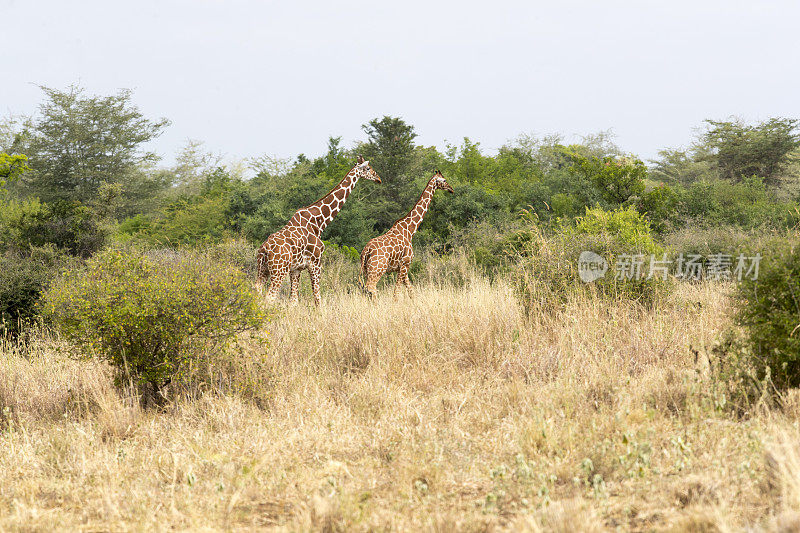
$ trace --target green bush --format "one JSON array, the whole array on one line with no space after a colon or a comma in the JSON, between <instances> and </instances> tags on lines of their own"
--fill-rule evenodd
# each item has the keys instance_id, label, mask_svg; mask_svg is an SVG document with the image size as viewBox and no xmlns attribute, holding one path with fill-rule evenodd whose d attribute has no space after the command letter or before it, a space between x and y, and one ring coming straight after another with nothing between
<instances>
[{"instance_id":1,"label":"green bush","mask_svg":"<svg viewBox=\"0 0 800 533\"><path fill-rule=\"evenodd\" d=\"M750 177L738 183L720 180L704 180L696 182L681 190L679 210L684 220L697 221L697 224L711 227L721 225L737 226L747 230L764 226L780 229L784 229L796 225L798 221L797 204L793 202L779 201L772 190L766 188L762 179L757 177Z\"/></svg>"},{"instance_id":2,"label":"green bush","mask_svg":"<svg viewBox=\"0 0 800 533\"><path fill-rule=\"evenodd\" d=\"M334 253L339 254L357 264L360 264L360 254L359 250L353 247L345 245L339 245L325 241L325 253L330 254Z\"/></svg>"},{"instance_id":3,"label":"green bush","mask_svg":"<svg viewBox=\"0 0 800 533\"><path fill-rule=\"evenodd\" d=\"M573 171L583 174L601 194L604 200L612 203L621 204L643 193L645 189L644 179L647 175L647 169L643 162L636 157L620 156L588 157L575 153L572 157L573 163Z\"/></svg>"},{"instance_id":4,"label":"green bush","mask_svg":"<svg viewBox=\"0 0 800 533\"><path fill-rule=\"evenodd\" d=\"M677 225L676 214L676 210L679 198L677 193L671 187L664 185L660 185L641 195L638 202L637 210L647 216L650 221L653 228L657 233L662 234L672 226Z\"/></svg>"},{"instance_id":5,"label":"green bush","mask_svg":"<svg viewBox=\"0 0 800 533\"><path fill-rule=\"evenodd\" d=\"M520 241L517 251L516 281L526 308L561 306L571 295L591 293L604 297L620 298L637 301L646 305L653 305L671 289L673 283L669 278L665 280L659 272L648 278L651 257L658 261L664 260L665 249L654 241L648 220L633 208L629 207L608 211L598 208L586 208L586 215L573 222L564 222L549 236L532 220L530 226L530 239ZM581 252L595 252L606 261L607 269L604 276L589 283L581 281L578 263ZM619 278L615 269L618 261L630 257L631 271L621 271ZM637 274L632 257L639 254L642 262Z\"/></svg>"},{"instance_id":6,"label":"green bush","mask_svg":"<svg viewBox=\"0 0 800 533\"><path fill-rule=\"evenodd\" d=\"M26 325L30 324L37 316L37 304L41 295L55 275L63 268L68 259L52 248L33 248L25 254L14 251L9 251L0 255L0 336L10 335L17 336Z\"/></svg>"},{"instance_id":7,"label":"green bush","mask_svg":"<svg viewBox=\"0 0 800 533\"><path fill-rule=\"evenodd\" d=\"M171 380L184 377L191 362L201 357L204 348L224 344L240 332L258 328L265 318L252 289L252 280L232 267L211 260L199 254L168 252L148 255L133 251L109 250L93 256L83 268L70 271L53 283L44 297L44 312L61 331L88 355L96 355L109 361L117 372L119 385L129 382L139 385L145 402L159 401L159 391Z\"/></svg>"},{"instance_id":8,"label":"green bush","mask_svg":"<svg viewBox=\"0 0 800 533\"><path fill-rule=\"evenodd\" d=\"M52 245L66 251L75 256L87 257L101 248L105 244L106 234L96 221L98 217L90 208L75 202L58 202L51 204L45 204L36 199L26 201L11 200L0 206L0 249L21 251L23 252L31 247L41 247Z\"/></svg>"},{"instance_id":9,"label":"green bush","mask_svg":"<svg viewBox=\"0 0 800 533\"><path fill-rule=\"evenodd\" d=\"M800 243L795 238L790 241L784 239L771 242L764 250L757 279L744 278L735 292L736 321L744 330L747 344L755 364L763 376L769 374L777 389L800 386Z\"/></svg>"}]
</instances>

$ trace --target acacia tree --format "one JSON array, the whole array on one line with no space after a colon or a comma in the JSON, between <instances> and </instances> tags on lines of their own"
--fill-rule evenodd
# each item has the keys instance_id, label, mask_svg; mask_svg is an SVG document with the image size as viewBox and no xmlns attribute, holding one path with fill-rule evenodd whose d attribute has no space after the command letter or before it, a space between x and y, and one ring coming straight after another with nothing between
<instances>
[{"instance_id":1,"label":"acacia tree","mask_svg":"<svg viewBox=\"0 0 800 533\"><path fill-rule=\"evenodd\" d=\"M26 189L46 202L69 200L87 203L94 198L103 183L121 183L129 195L135 195L144 180L137 172L141 166L157 161L156 153L143 149L144 144L156 138L169 123L166 119L148 120L131 101L131 92L125 89L112 96L86 96L82 87L72 86L66 91L41 87L47 99L39 106L39 114L25 121L13 144L13 152L28 154L31 170L25 178Z\"/></svg>"},{"instance_id":2,"label":"acacia tree","mask_svg":"<svg viewBox=\"0 0 800 533\"><path fill-rule=\"evenodd\" d=\"M705 120L710 127L701 137L701 145L696 147L701 154L697 159L710 161L722 178L738 181L754 176L762 177L767 184L775 185L779 180L780 174L791 161L791 155L800 145L800 135L797 131L800 120L785 118L772 118L755 125L746 125L741 120L727 121Z\"/></svg>"}]
</instances>

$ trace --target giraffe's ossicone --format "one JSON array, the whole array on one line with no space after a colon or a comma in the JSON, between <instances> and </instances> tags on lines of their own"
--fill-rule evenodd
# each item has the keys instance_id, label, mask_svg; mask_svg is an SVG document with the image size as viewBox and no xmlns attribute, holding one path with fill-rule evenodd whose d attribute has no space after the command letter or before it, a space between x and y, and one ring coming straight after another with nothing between
<instances>
[{"instance_id":1,"label":"giraffe's ossicone","mask_svg":"<svg viewBox=\"0 0 800 533\"><path fill-rule=\"evenodd\" d=\"M381 179L369 163L359 156L356 164L333 190L318 201L297 211L285 226L268 237L256 253L257 271L256 285L259 293L263 293L264 284L270 279L267 295L270 300L276 299L284 277L289 273L291 284L291 301L297 302L300 275L303 270L309 269L315 305L319 306L321 301L319 283L321 273L320 262L324 247L321 237L323 231L341 209L349 195L360 178L380 183Z\"/></svg>"},{"instance_id":2,"label":"giraffe's ossicone","mask_svg":"<svg viewBox=\"0 0 800 533\"><path fill-rule=\"evenodd\" d=\"M398 220L394 224L386 233L370 240L361 253L361 273L364 284L364 288L370 296L375 296L377 283L386 272L397 272L397 276L394 294L396 295L401 284L406 286L410 292L411 284L407 274L413 257L412 239L423 219L428 209L434 193L438 188L453 193L453 189L446 181L442 174L437 170L427 184L420 198L412 210L405 216Z\"/></svg>"}]
</instances>

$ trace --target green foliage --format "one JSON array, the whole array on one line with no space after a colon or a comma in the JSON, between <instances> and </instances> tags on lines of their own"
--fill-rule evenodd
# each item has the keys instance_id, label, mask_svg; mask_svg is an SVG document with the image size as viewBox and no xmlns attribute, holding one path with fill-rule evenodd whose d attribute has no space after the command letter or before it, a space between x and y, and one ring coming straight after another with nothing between
<instances>
[{"instance_id":1,"label":"green foliage","mask_svg":"<svg viewBox=\"0 0 800 533\"><path fill-rule=\"evenodd\" d=\"M42 293L58 272L72 262L52 248L33 248L24 254L16 251L10 251L0 254L0 337L8 334L15 336L37 317L37 304Z\"/></svg>"},{"instance_id":2,"label":"green foliage","mask_svg":"<svg viewBox=\"0 0 800 533\"><path fill-rule=\"evenodd\" d=\"M632 207L606 211L599 207L586 210L586 214L573 222L564 221L554 234L547 235L534 216L530 221L528 238L516 240L517 262L515 276L524 306L528 311L541 308L558 307L574 295L588 292L602 297L619 298L637 301L645 305L654 305L671 290L672 283L669 279L665 280L658 275L648 278L648 265L651 257L658 261L663 260L666 250L655 242L648 220ZM603 277L589 283L582 282L579 277L578 262L580 254L585 251L593 252L605 259L608 269ZM617 276L615 266L620 258L638 256L644 261L639 271L631 270L631 276Z\"/></svg>"},{"instance_id":3,"label":"green foliage","mask_svg":"<svg viewBox=\"0 0 800 533\"><path fill-rule=\"evenodd\" d=\"M142 168L156 161L156 154L142 149L142 145L158 136L168 124L168 120L150 121L132 104L130 91L124 90L115 95L104 97L84 95L82 89L73 86L66 91L42 87L46 100L39 106L39 116L26 122L16 137L13 147L14 151L28 154L31 170L26 177L26 189L46 202L57 201L78 201L85 203L92 201L102 183L121 183L132 200L142 194L148 195L152 192L148 186L148 181L141 173Z\"/></svg>"},{"instance_id":4,"label":"green foliage","mask_svg":"<svg viewBox=\"0 0 800 533\"><path fill-rule=\"evenodd\" d=\"M0 153L0 189L6 186L6 184L16 181L22 173L30 169L27 165L27 156L19 154L13 155L9 155L5 153Z\"/></svg>"},{"instance_id":5,"label":"green foliage","mask_svg":"<svg viewBox=\"0 0 800 533\"><path fill-rule=\"evenodd\" d=\"M105 230L97 225L97 215L88 207L72 202L58 202L51 204L43 204L37 199L25 201L12 200L0 205L0 249L24 251L30 248L51 245L64 250L75 256L87 257L98 250L104 245L106 237Z\"/></svg>"},{"instance_id":6,"label":"green foliage","mask_svg":"<svg viewBox=\"0 0 800 533\"><path fill-rule=\"evenodd\" d=\"M599 207L587 209L585 215L577 219L574 225L566 226L564 231L586 235L611 235L621 246L627 246L632 252L641 253L655 253L660 251L652 236L649 221L634 208L629 206L625 208L619 208L612 211L606 211Z\"/></svg>"},{"instance_id":7,"label":"green foliage","mask_svg":"<svg viewBox=\"0 0 800 533\"><path fill-rule=\"evenodd\" d=\"M339 253L344 257L357 264L360 263L360 252L356 248L344 245L340 246L333 243L326 243L326 250L330 253Z\"/></svg>"},{"instance_id":8,"label":"green foliage","mask_svg":"<svg viewBox=\"0 0 800 533\"><path fill-rule=\"evenodd\" d=\"M709 176L712 172L712 166L710 161L703 160L699 161L695 154L691 154L684 150L672 149L663 149L658 152L659 158L650 162L653 164L650 172L651 178L670 185L681 184L685 185Z\"/></svg>"},{"instance_id":9,"label":"green foliage","mask_svg":"<svg viewBox=\"0 0 800 533\"><path fill-rule=\"evenodd\" d=\"M794 238L789 240L783 239L774 240L765 247L757 279L744 278L735 292L736 322L746 331L746 343L749 355L762 376L771 376L772 382L779 390L800 385L800 243Z\"/></svg>"},{"instance_id":10,"label":"green foliage","mask_svg":"<svg viewBox=\"0 0 800 533\"><path fill-rule=\"evenodd\" d=\"M779 202L772 191L767 190L762 179L752 176L737 183L720 180L700 181L693 183L684 190L679 192L680 202L679 210L683 218L702 225L729 225L750 229L762 226L781 228L791 227L798 222L797 205L793 202Z\"/></svg>"},{"instance_id":11,"label":"green foliage","mask_svg":"<svg viewBox=\"0 0 800 533\"><path fill-rule=\"evenodd\" d=\"M384 116L381 120L374 119L362 126L369 140L362 148L364 152L364 157L370 160L372 165L386 183L388 190L396 191L398 187L398 181L407 169L410 163L414 149L414 140L417 136L413 127L401 119L396 117Z\"/></svg>"},{"instance_id":12,"label":"green foliage","mask_svg":"<svg viewBox=\"0 0 800 533\"><path fill-rule=\"evenodd\" d=\"M36 117L22 121L7 121L0 129L2 151L28 154L30 170L23 173L24 156L0 155L0 182L5 181L12 199L0 209L0 249L17 249L50 243L85 258L100 248L110 235L111 242L137 242L165 246L208 246L241 236L256 245L285 224L295 211L321 198L341 180L359 154L367 157L383 179L383 184L359 183L321 238L331 245L361 249L369 239L383 232L412 208L433 170L441 169L456 191L453 196L435 198L415 238L415 245L436 254L449 253L467 231L477 231L476 243L483 238L481 223L500 229L512 226L520 210L534 212L543 227L562 228L596 205L609 212L631 204L650 221L652 231L661 236L690 227L726 227L762 231L794 227L800 220L799 196L789 188L800 140L795 119L771 119L756 125L714 121L689 150L662 150L649 171L637 157L624 154L606 131L570 144L557 135L541 138L523 135L490 154L469 138L441 152L434 147L418 146L415 128L400 118L383 115L362 125L366 138L352 149L342 147L341 137L329 137L327 151L318 157L297 156L294 161L262 157L249 162L257 176L246 180L237 166L220 167L220 156L205 152L198 141L188 141L171 168L154 169L155 154L145 149L146 143L160 134L168 122L148 120L133 103L128 90L109 96L90 96L73 86L65 91L44 88L44 100ZM505 268L496 244L512 234L477 244L471 258L482 269ZM786 182L782 190L770 186Z\"/></svg>"},{"instance_id":13,"label":"green foliage","mask_svg":"<svg viewBox=\"0 0 800 533\"><path fill-rule=\"evenodd\" d=\"M181 377L191 361L199 357L203 347L210 343L225 343L240 332L258 328L265 319L252 288L252 281L232 267L215 262L200 254L165 252L147 255L136 251L109 250L96 255L81 268L70 271L54 282L44 297L44 313L63 333L89 355L96 355L109 361L117 371L120 384L130 380L140 385L149 385L144 389L152 395L172 379Z\"/></svg>"},{"instance_id":14,"label":"green foliage","mask_svg":"<svg viewBox=\"0 0 800 533\"><path fill-rule=\"evenodd\" d=\"M647 169L642 161L637 158L620 156L586 157L579 154L573 154L573 171L583 174L601 194L604 200L611 203L622 204L628 201L631 197L640 195L645 189L644 180L647 176Z\"/></svg>"},{"instance_id":15,"label":"green foliage","mask_svg":"<svg viewBox=\"0 0 800 533\"><path fill-rule=\"evenodd\" d=\"M800 146L800 135L797 130L799 120L784 118L772 118L757 125L746 125L741 120L729 121L720 121L706 120L709 129L702 135L701 140L707 153L700 158L710 161L723 179L739 180L753 176L761 177L769 184L776 184L781 173L790 161L790 154Z\"/></svg>"},{"instance_id":16,"label":"green foliage","mask_svg":"<svg viewBox=\"0 0 800 533\"><path fill-rule=\"evenodd\" d=\"M678 223L676 212L680 198L679 193L670 187L665 185L660 185L644 193L640 197L637 206L637 210L647 216L654 230L660 234Z\"/></svg>"},{"instance_id":17,"label":"green foliage","mask_svg":"<svg viewBox=\"0 0 800 533\"><path fill-rule=\"evenodd\" d=\"M182 194L148 217L140 215L123 220L117 227L117 231L124 235L137 238L151 244L179 246L218 242L238 231L244 214L254 211L251 198L247 194L242 183L231 176L224 168L217 168L201 180L197 194Z\"/></svg>"}]
</instances>

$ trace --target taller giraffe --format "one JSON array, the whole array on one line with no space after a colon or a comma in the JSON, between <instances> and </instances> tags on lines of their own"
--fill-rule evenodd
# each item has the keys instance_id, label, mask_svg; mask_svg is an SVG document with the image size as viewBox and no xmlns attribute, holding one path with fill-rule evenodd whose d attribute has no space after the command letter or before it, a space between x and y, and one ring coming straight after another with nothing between
<instances>
[{"instance_id":1,"label":"taller giraffe","mask_svg":"<svg viewBox=\"0 0 800 533\"><path fill-rule=\"evenodd\" d=\"M422 221L428 209L434 193L438 189L446 190L451 193L455 192L437 169L427 184L420 198L412 210L404 217L398 220L394 224L385 234L371 239L361 253L361 268L366 290L370 296L376 296L376 285L385 272L397 272L397 277L394 293L396 296L399 286L403 283L410 291L411 285L407 275L413 256L412 238Z\"/></svg>"},{"instance_id":2,"label":"taller giraffe","mask_svg":"<svg viewBox=\"0 0 800 533\"><path fill-rule=\"evenodd\" d=\"M380 177L364 158L359 156L356 164L333 190L315 203L298 210L284 227L267 238L256 254L257 266L257 289L261 294L267 277L271 278L267 296L271 301L276 298L285 275L290 273L291 289L291 301L297 302L300 276L302 270L309 269L315 305L320 306L319 280L321 271L320 261L324 247L321 237L322 232L338 213L360 178L381 183Z\"/></svg>"}]
</instances>

